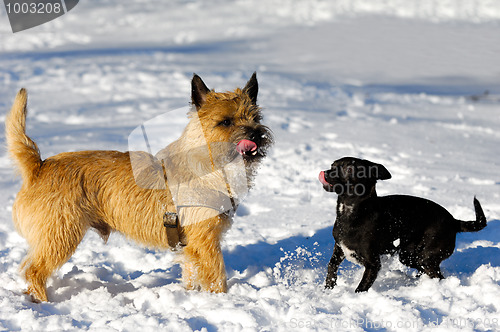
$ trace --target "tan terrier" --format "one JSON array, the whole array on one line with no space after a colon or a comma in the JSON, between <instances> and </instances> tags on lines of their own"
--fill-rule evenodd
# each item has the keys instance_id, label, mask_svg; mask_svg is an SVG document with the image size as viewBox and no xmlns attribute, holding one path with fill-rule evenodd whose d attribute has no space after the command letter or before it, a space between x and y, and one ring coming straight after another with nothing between
<instances>
[{"instance_id":1,"label":"tan terrier","mask_svg":"<svg viewBox=\"0 0 500 332\"><path fill-rule=\"evenodd\" d=\"M187 288L215 292L227 292L227 285L225 267L221 250L221 238L230 225L239 200L237 187L249 188L258 165L273 141L271 131L261 123L261 110L257 105L258 84L255 72L244 88L232 92L218 93L208 89L199 76L194 75L191 83L193 108L189 114L190 120L181 137L153 156L138 152L96 151L67 152L42 160L36 143L26 135L27 93L23 88L18 93L6 122L6 134L8 149L22 176L23 184L13 205L13 220L17 230L29 242L29 251L21 266L28 285L26 293L31 295L34 301L47 301L46 282L53 272L70 258L88 230L93 227L106 241L112 231L116 231L149 247L164 249L182 244L183 279Z\"/></svg>"}]
</instances>

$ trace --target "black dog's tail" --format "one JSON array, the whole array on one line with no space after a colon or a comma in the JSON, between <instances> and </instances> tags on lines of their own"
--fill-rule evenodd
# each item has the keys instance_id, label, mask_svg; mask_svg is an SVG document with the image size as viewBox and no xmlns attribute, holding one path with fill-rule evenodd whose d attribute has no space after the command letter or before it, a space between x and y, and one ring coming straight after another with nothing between
<instances>
[{"instance_id":1,"label":"black dog's tail","mask_svg":"<svg viewBox=\"0 0 500 332\"><path fill-rule=\"evenodd\" d=\"M472 221L464 221L458 220L459 222L459 232L476 232L481 230L486 227L487 223L487 221L482 208L479 201L474 196L474 203L476 218L476 220Z\"/></svg>"}]
</instances>

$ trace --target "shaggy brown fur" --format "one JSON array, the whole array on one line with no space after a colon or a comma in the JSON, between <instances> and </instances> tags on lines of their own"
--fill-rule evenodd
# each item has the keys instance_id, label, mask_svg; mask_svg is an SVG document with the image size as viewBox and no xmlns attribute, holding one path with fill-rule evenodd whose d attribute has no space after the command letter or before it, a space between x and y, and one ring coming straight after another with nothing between
<instances>
[{"instance_id":1,"label":"shaggy brown fur","mask_svg":"<svg viewBox=\"0 0 500 332\"><path fill-rule=\"evenodd\" d=\"M34 301L47 301L46 282L53 272L70 258L87 231L91 228L96 229L105 241L112 231L117 231L136 241L149 247L168 249L167 235L163 223L163 217L166 211L178 213L183 226L181 230L186 246L180 251L183 255L183 278L188 289L199 289L214 292L227 292L225 268L220 244L223 233L231 226L233 210L221 213L204 206L189 206L177 210L170 190L154 189L138 185L131 165L131 153L112 151L88 151L64 153L42 160L37 146L25 133L27 94L22 88L18 93L6 122L6 135L9 152L16 163L23 179L22 187L16 198L13 208L13 220L18 231L29 243L30 249L22 264L28 286L27 292ZM244 89L237 89L233 92L219 93L209 90L196 74L192 81L192 102L194 107L190 115L191 119L182 136L157 154L157 158L164 161L164 166L182 182L192 183L198 188L222 191L228 187L226 175L220 168L224 166L213 164L233 159L241 153L247 176L244 181L251 184L256 167L273 141L270 131L260 123L261 117L260 109L256 104L258 88L255 72ZM242 140L255 142L259 153L237 150L237 144ZM208 144L210 154L197 154L195 148ZM164 188L168 188L168 178L162 178ZM215 145L211 148L213 142L223 142L229 144Z\"/></svg>"}]
</instances>

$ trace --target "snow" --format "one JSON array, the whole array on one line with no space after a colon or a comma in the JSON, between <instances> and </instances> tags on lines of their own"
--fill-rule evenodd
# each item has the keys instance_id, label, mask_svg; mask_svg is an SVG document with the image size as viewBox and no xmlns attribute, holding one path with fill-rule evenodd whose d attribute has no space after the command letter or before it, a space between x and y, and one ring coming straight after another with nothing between
<instances>
[{"instance_id":1,"label":"snow","mask_svg":"<svg viewBox=\"0 0 500 332\"><path fill-rule=\"evenodd\" d=\"M11 206L21 183L3 149L0 158L0 330L90 330L263 331L329 330L344 331L498 331L500 316L500 83L500 3L495 0L448 1L426 0L371 0L331 1L258 0L174 1L107 0L80 2L69 14L38 27L12 35L5 11L0 9L0 118L2 122L20 86L29 89L28 132L46 157L65 151L96 149L128 150L128 136L142 123L188 105L192 72L198 73L209 87L221 91L244 85L253 71L257 71L260 86L259 103L264 109L264 122L274 131L276 144L261 167L254 188L243 203L223 243L229 288L228 294L212 294L185 290L180 279L181 271L174 254L144 248L115 233L105 245L96 233L89 231L72 258L48 281L49 303L34 304L22 293L26 286L17 269L27 249L26 241L16 233L11 220ZM372 289L362 295L354 292L364 269L346 261L341 266L337 285L332 291L322 288L333 247L332 229L335 213L336 196L323 190L316 176L336 159L349 155L370 159L386 166L394 178L378 183L379 195L398 193L423 196L444 205L457 219L473 219L473 196L478 196L489 222L482 232L458 234L456 252L442 264L445 281L421 277L394 258L384 258L382 269ZM185 120L180 114L171 118L174 129L164 136L167 141L175 139Z\"/></svg>"}]
</instances>

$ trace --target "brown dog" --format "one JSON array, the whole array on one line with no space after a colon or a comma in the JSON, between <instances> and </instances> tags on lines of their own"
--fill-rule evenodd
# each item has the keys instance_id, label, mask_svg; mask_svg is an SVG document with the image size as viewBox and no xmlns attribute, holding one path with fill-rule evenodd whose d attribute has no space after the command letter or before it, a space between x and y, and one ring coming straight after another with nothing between
<instances>
[{"instance_id":1,"label":"brown dog","mask_svg":"<svg viewBox=\"0 0 500 332\"><path fill-rule=\"evenodd\" d=\"M30 249L21 266L28 284L27 292L34 301L47 301L46 280L53 272L69 259L89 228L97 230L106 242L111 231L117 231L149 247L165 249L175 244L170 237L179 235L183 256L183 278L188 289L198 289L215 292L227 292L225 268L220 245L222 235L231 224L234 211L239 203L233 188L238 181L250 186L257 166L272 142L270 130L261 124L261 111L257 104L258 85L255 73L244 88L231 92L217 93L208 89L199 76L195 75L191 81L193 110L189 114L190 120L181 137L158 153L156 157L142 153L107 151L85 151L64 153L42 160L37 145L25 133L27 94L24 89L19 91L6 122L6 133L8 148L22 175L23 183L13 206L13 220L18 231L28 241ZM163 225L170 216L176 216L178 222L173 225ZM233 171L236 158L245 172ZM134 165L136 159L142 160L142 167ZM166 231L165 226L174 227L174 233ZM149 174L162 174L161 181ZM233 204L218 204L224 200ZM205 197L201 203L196 197Z\"/></svg>"}]
</instances>

